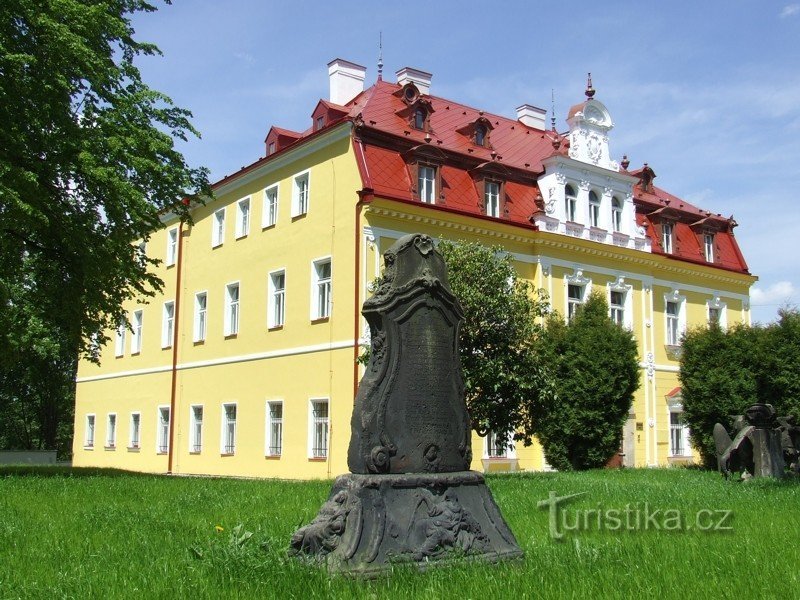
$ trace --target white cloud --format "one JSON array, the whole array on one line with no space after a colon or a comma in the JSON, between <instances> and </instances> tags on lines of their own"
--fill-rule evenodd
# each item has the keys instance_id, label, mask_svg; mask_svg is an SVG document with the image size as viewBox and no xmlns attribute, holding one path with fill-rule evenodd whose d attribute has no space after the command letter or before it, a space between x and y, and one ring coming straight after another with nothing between
<instances>
[{"instance_id":1,"label":"white cloud","mask_svg":"<svg viewBox=\"0 0 800 600\"><path fill-rule=\"evenodd\" d=\"M794 303L798 296L798 290L791 281L779 281L764 289L754 286L751 290L751 301L753 306L780 306Z\"/></svg>"},{"instance_id":2,"label":"white cloud","mask_svg":"<svg viewBox=\"0 0 800 600\"><path fill-rule=\"evenodd\" d=\"M785 18L793 16L800 12L800 4L792 4L785 6L782 10L780 14L780 18Z\"/></svg>"}]
</instances>

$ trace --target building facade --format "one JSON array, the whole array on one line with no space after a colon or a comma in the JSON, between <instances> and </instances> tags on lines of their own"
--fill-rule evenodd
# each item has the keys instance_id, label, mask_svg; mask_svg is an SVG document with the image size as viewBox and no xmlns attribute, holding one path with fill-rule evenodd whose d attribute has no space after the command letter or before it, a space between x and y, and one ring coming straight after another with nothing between
<instances>
[{"instance_id":1,"label":"building facade","mask_svg":"<svg viewBox=\"0 0 800 600\"><path fill-rule=\"evenodd\" d=\"M382 266L382 253L403 234L416 232L501 246L514 257L518 273L548 293L552 307L568 318L593 289L606 294L613 319L631 330L638 341L642 379L623 436L623 462L631 466L655 466L691 460L688 432L683 424L678 373L681 334L687 327L714 320L723 325L750 321L749 288L753 281L733 235L734 220L701 210L655 186L651 166L630 170L627 159L613 160L610 149L611 115L589 85L585 100L570 109L563 133L546 124L545 111L524 103L515 119L489 114L431 94L431 74L408 67L397 72L397 83L379 80L364 90L365 68L339 59L329 63L330 99L318 101L306 132L271 127L265 141L265 157L214 184L215 199L194 208L192 226L166 214L163 228L147 240L147 255L163 260L156 270L166 286L155 298L127 303L130 328L120 328L102 353L100 366L83 362L78 371L73 464L107 466L141 471L317 479L345 473L351 410L361 371L355 360L370 334L359 310ZM473 439L474 470L547 470L540 446L505 448L504 435Z\"/></svg>"}]
</instances>

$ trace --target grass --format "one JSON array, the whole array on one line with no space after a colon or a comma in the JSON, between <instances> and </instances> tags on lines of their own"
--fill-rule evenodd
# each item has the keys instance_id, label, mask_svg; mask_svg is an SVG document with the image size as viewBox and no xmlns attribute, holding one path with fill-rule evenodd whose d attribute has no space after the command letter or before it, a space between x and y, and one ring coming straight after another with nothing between
<instances>
[{"instance_id":1,"label":"grass","mask_svg":"<svg viewBox=\"0 0 800 600\"><path fill-rule=\"evenodd\" d=\"M404 567L372 582L333 576L285 556L288 540L297 526L312 519L329 492L330 482L294 482L149 476L114 471L53 468L0 468L0 598L217 598L423 597L428 598L584 597L588 598L677 597L754 598L797 594L800 578L800 483L775 481L725 482L717 473L688 470L631 470L489 476L489 486L526 555L523 560L498 565L466 564L421 573ZM700 510L731 510L730 531L666 530L599 530L591 518L588 530L566 532L563 542L552 541L548 533L548 512L535 506L552 490L560 495L587 492L564 506L571 524L577 511L608 509L660 509L659 524L668 509L679 510L688 525Z\"/></svg>"}]
</instances>

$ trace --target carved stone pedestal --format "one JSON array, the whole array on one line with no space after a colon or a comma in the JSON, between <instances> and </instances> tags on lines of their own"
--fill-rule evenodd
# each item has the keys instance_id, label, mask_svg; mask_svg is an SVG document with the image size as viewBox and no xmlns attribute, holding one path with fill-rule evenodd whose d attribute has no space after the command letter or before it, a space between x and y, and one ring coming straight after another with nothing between
<instances>
[{"instance_id":1,"label":"carved stone pedestal","mask_svg":"<svg viewBox=\"0 0 800 600\"><path fill-rule=\"evenodd\" d=\"M414 563L422 568L458 558L494 561L519 557L523 554L493 499L482 474L472 471L419 474L347 474L336 478L329 498L313 522L295 532L291 541L291 553L304 554L326 563L328 570L356 575L378 575L395 564Z\"/></svg>"}]
</instances>

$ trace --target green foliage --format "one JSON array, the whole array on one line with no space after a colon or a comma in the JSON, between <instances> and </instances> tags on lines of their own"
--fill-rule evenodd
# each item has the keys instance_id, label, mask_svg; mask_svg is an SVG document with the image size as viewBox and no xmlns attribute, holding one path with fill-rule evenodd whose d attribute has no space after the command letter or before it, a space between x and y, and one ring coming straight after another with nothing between
<instances>
[{"instance_id":1,"label":"green foliage","mask_svg":"<svg viewBox=\"0 0 800 600\"><path fill-rule=\"evenodd\" d=\"M168 211L188 219L188 202L210 192L206 170L189 168L173 143L197 134L189 121L189 113L143 83L133 60L138 56L158 54L158 48L134 40L130 14L156 10L147 2L139 0L82 1L78 0L5 0L0 8L0 216L0 415L10 410L16 423L0 433L0 444L52 448L65 441L58 434L61 422L70 420L70 388L79 355L96 359L98 345L108 341L102 331L113 329L124 319L120 303L134 295L152 295L162 282L147 268L157 262L143 256L137 245L161 226L160 217Z\"/></svg>"},{"instance_id":2,"label":"green foliage","mask_svg":"<svg viewBox=\"0 0 800 600\"><path fill-rule=\"evenodd\" d=\"M481 434L488 428L500 433L515 431L515 439L529 446L534 435L533 404L547 402L553 393L551 380L538 353L537 344L543 328L536 321L547 313L548 305L543 291L536 291L530 283L518 278L510 256L499 247L489 248L476 243L456 242L441 239L438 248L447 263L450 287L464 309L465 319L460 331L461 361L466 385L466 399L473 425Z\"/></svg>"},{"instance_id":3,"label":"green foliage","mask_svg":"<svg viewBox=\"0 0 800 600\"><path fill-rule=\"evenodd\" d=\"M792 414L800 419L800 313L795 310L785 310L780 313L779 322L766 326L737 325L725 331L716 325L695 328L688 331L683 340L680 373L685 418L691 430L692 445L700 452L706 465L716 465L715 449L712 435L714 424L718 422L730 430L732 423L731 416L742 414L749 405L760 402L773 404L779 415Z\"/></svg>"},{"instance_id":4,"label":"green foliage","mask_svg":"<svg viewBox=\"0 0 800 600\"><path fill-rule=\"evenodd\" d=\"M605 466L608 460L620 447L622 429L633 401L633 396L639 385L638 353L636 343L630 331L617 325L610 319L608 305L602 295L593 292L568 325L556 312L548 318L546 334L543 339L546 357L555 377L556 397L549 401L536 403L534 412L536 433L543 446L548 463L560 470L578 470Z\"/></svg>"}]
</instances>

